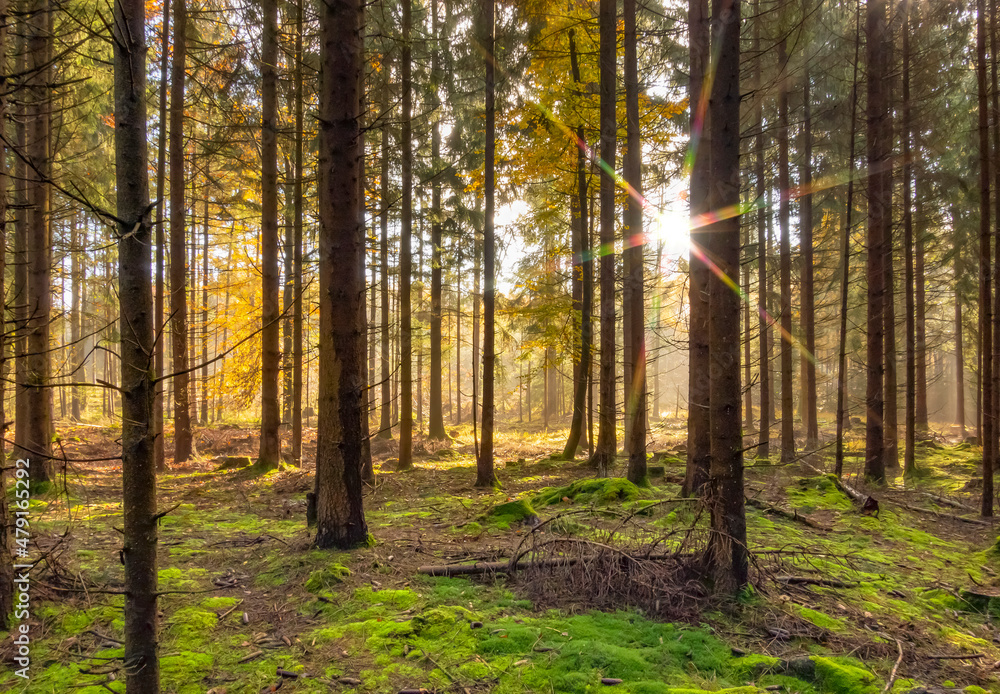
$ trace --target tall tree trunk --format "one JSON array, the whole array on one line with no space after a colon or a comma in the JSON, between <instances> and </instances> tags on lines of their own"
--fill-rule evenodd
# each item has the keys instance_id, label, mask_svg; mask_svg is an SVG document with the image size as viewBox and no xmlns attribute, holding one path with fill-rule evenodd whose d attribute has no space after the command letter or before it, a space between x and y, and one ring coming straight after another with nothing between
<instances>
[{"instance_id":1,"label":"tall tree trunk","mask_svg":"<svg viewBox=\"0 0 1000 694\"><path fill-rule=\"evenodd\" d=\"M292 201L293 195L293 174L290 160L285 157L285 168L284 199L282 204L283 216L284 240L282 250L283 269L281 282L283 315L281 323L282 337L281 370L282 394L281 400L282 406L281 425L286 428L290 425L293 393L293 315L294 230Z\"/></svg>"},{"instance_id":2,"label":"tall tree trunk","mask_svg":"<svg viewBox=\"0 0 1000 694\"><path fill-rule=\"evenodd\" d=\"M980 304L979 308L980 318L980 408L982 424L979 434L983 455L983 491L981 501L981 514L985 517L993 516L993 470L996 460L996 450L994 446L996 421L993 403L993 350L991 330L992 320L991 310L992 306L990 251L990 156L987 100L986 25L986 11L985 0L977 0L977 35L976 39L977 67L980 207Z\"/></svg>"},{"instance_id":3,"label":"tall tree trunk","mask_svg":"<svg viewBox=\"0 0 1000 694\"><path fill-rule=\"evenodd\" d=\"M953 238L953 247L954 299L955 303L954 312L955 319L954 328L956 383L956 423L960 428L962 441L967 437L965 404L964 359L964 334L961 295L958 288L960 279L963 275L963 268L961 253L966 241L960 233L959 218L954 204L951 211Z\"/></svg>"},{"instance_id":4,"label":"tall tree trunk","mask_svg":"<svg viewBox=\"0 0 1000 694\"><path fill-rule=\"evenodd\" d=\"M574 367L573 411L568 439L562 454L565 459L574 459L582 437L587 393L590 376L592 330L591 319L593 296L593 266L587 229L587 193L585 135L583 125L579 123L576 128L577 146L575 189L571 197L571 208L573 267L572 275L573 291L573 313L575 326L579 326L579 352ZM579 64L575 41L575 32L571 29L568 34L572 76L578 89L581 83Z\"/></svg>"},{"instance_id":5,"label":"tall tree trunk","mask_svg":"<svg viewBox=\"0 0 1000 694\"><path fill-rule=\"evenodd\" d=\"M767 219L770 209L764 205L767 187L765 178L764 155L765 143L763 109L763 99L757 99L755 113L755 175L757 207L756 219L758 252L757 266L758 274L757 298L758 322L758 334L760 401L759 445L757 449L757 457L767 459L770 454L771 394L771 359L769 331L771 324L767 303L768 276L767 269ZM758 58L758 67L753 72L753 84L755 91L759 89L763 67L763 56L760 37L762 20L759 0L754 0L753 9L754 16L753 41L754 51Z\"/></svg>"},{"instance_id":6,"label":"tall tree trunk","mask_svg":"<svg viewBox=\"0 0 1000 694\"><path fill-rule=\"evenodd\" d=\"M70 223L71 283L70 329L71 333L71 363L73 367L73 381L77 382L82 380L79 374L79 368L82 352L80 342L81 336L79 316L82 309L80 298L80 256L81 252L77 221L77 212L72 212L70 219ZM80 393L78 386L73 386L71 396L71 416L74 422L81 421ZM6 190L0 190L0 195L5 196ZM6 198L0 197L5 204ZM0 226L5 222L0 221ZM0 32L4 31L0 26Z\"/></svg>"},{"instance_id":7,"label":"tall tree trunk","mask_svg":"<svg viewBox=\"0 0 1000 694\"><path fill-rule=\"evenodd\" d=\"M293 353L292 442L292 456L297 465L301 465L302 451L303 313L303 188L304 168L303 164L304 116L303 74L302 66L303 58L302 36L303 32L303 0L297 0L295 7L296 26L294 75L295 122L293 212L294 273L293 302Z\"/></svg>"},{"instance_id":8,"label":"tall tree trunk","mask_svg":"<svg viewBox=\"0 0 1000 694\"><path fill-rule=\"evenodd\" d=\"M691 240L689 298L689 376L686 474L682 495L700 495L708 479L711 453L710 423L709 358L709 315L708 294L709 270L704 254L709 240L705 224L708 202L710 175L710 118L706 79L709 66L709 25L708 0L688 0L690 77L688 90L690 110L690 139L688 162L691 171L689 196L691 224L690 230Z\"/></svg>"},{"instance_id":9,"label":"tall tree trunk","mask_svg":"<svg viewBox=\"0 0 1000 694\"><path fill-rule=\"evenodd\" d=\"M812 452L818 448L818 430L815 329L813 247L812 149L811 84L807 63L803 80L803 103L804 107L801 185L804 192L800 199L800 245L802 257L802 268L800 294L800 323L805 349L801 354L800 367L803 395L802 407L804 428L806 433L806 450Z\"/></svg>"},{"instance_id":10,"label":"tall tree trunk","mask_svg":"<svg viewBox=\"0 0 1000 694\"><path fill-rule=\"evenodd\" d=\"M412 229L412 155L411 128L412 105L411 54L411 10L412 0L402 0L402 79L401 83L402 97L401 131L402 149L402 197L399 278L400 324L400 363L399 367L400 387L400 417L399 470L412 468L412 439L413 417L411 279L412 269L411 243Z\"/></svg>"},{"instance_id":11,"label":"tall tree trunk","mask_svg":"<svg viewBox=\"0 0 1000 694\"><path fill-rule=\"evenodd\" d=\"M600 262L601 314L600 396L598 443L591 462L599 477L607 477L614 462L617 448L615 424L616 419L615 384L615 261L614 257L615 191L614 173L615 168L617 124L615 109L616 101L616 5L614 0L600 0L599 18L600 92L600 156L604 170L600 178L601 221L600 226L601 255Z\"/></svg>"},{"instance_id":12,"label":"tall tree trunk","mask_svg":"<svg viewBox=\"0 0 1000 694\"><path fill-rule=\"evenodd\" d=\"M209 203L206 189L206 196L203 202L203 233L201 286L202 290L201 301L201 375L202 387L201 414L200 419L204 426L208 426L209 408L209 395L210 391L208 361L208 335L209 331L208 308L209 262ZM206 161L206 179L208 178Z\"/></svg>"},{"instance_id":13,"label":"tall tree trunk","mask_svg":"<svg viewBox=\"0 0 1000 694\"><path fill-rule=\"evenodd\" d=\"M639 89L636 47L636 0L624 0L624 74L627 138L624 162L624 178L629 187L625 213L624 246L625 281L624 294L625 313L631 317L628 324L630 353L625 360L631 365L631 382L630 397L626 405L626 416L630 423L626 448L629 458L627 477L635 484L646 484L646 453L647 404L645 330L644 310L643 223L642 217L643 189L641 177L641 151L639 111Z\"/></svg>"},{"instance_id":14,"label":"tall tree trunk","mask_svg":"<svg viewBox=\"0 0 1000 694\"><path fill-rule=\"evenodd\" d=\"M189 386L187 342L187 324L185 232L184 137L183 129L186 58L186 27L187 21L186 0L173 0L174 7L173 62L171 70L169 148L170 240L170 297L172 352L174 419L174 463L179 464L188 460L192 452L192 435L189 406Z\"/></svg>"},{"instance_id":15,"label":"tall tree trunk","mask_svg":"<svg viewBox=\"0 0 1000 694\"><path fill-rule=\"evenodd\" d=\"M363 203L359 197L363 145L359 108L360 75L364 65L362 34L363 3L358 0L331 0L320 7L319 171L318 180L320 223L320 345L319 414L315 487L317 527L315 543L318 547L346 549L367 543L368 535L362 504L362 422L364 414L364 340L358 329L363 320L364 290L360 272L364 251Z\"/></svg>"},{"instance_id":16,"label":"tall tree trunk","mask_svg":"<svg viewBox=\"0 0 1000 694\"><path fill-rule=\"evenodd\" d=\"M26 339L25 326L27 318L27 258L26 251L28 231L27 167L23 157L14 157L14 219L15 225L13 261L14 265L12 318L14 322L15 390L15 446L12 458L23 457L18 448L24 445L27 423L26 404L27 400L26 369ZM18 151L27 152L27 110L23 100L16 103L14 128ZM23 75L27 68L27 31L20 31L15 41L15 71Z\"/></svg>"},{"instance_id":17,"label":"tall tree trunk","mask_svg":"<svg viewBox=\"0 0 1000 694\"><path fill-rule=\"evenodd\" d=\"M11 619L14 605L14 564L12 549L15 532L15 524L10 512L10 505L19 511L28 512L29 499L14 499L12 505L8 503L5 465L4 444L0 440L0 630L11 631L12 623ZM7 251L8 172L6 147L0 147L0 277L6 277ZM6 57L8 49L8 23L10 16L7 0L0 0L0 65L6 71L10 65ZM0 95L0 133L6 143L7 131L7 104L5 96ZM6 379L6 336L4 331L0 331L0 374ZM0 431L5 431L6 415L4 383L0 381ZM0 307L5 307L7 297L6 282L0 282ZM73 302L78 305L78 287L73 287ZM75 219L74 215L72 233L76 235ZM71 318L75 326L75 312ZM74 351L76 347L77 336L74 340ZM4 309L0 308L0 316Z\"/></svg>"},{"instance_id":18,"label":"tall tree trunk","mask_svg":"<svg viewBox=\"0 0 1000 694\"><path fill-rule=\"evenodd\" d=\"M790 462L795 456L792 357L793 344L791 339L792 321L790 229L789 137L788 133L789 121L787 58L785 39L778 43L777 59L781 72L779 77L777 146L778 150L779 225L780 231L779 249L780 261L780 322L782 339L780 361L781 379L781 462Z\"/></svg>"},{"instance_id":19,"label":"tall tree trunk","mask_svg":"<svg viewBox=\"0 0 1000 694\"><path fill-rule=\"evenodd\" d=\"M16 455L31 459L30 478L33 486L39 488L52 480L51 449L52 430L49 381L50 373L49 343L52 290L50 273L51 261L50 192L48 180L51 171L50 154L50 119L52 107L52 96L48 85L51 75L49 61L51 34L48 29L48 19L52 9L49 0L34 0L27 23L29 63L33 81L27 92L27 156L31 163L27 173L28 227L26 250L28 269L27 288L26 356L25 451Z\"/></svg>"},{"instance_id":20,"label":"tall tree trunk","mask_svg":"<svg viewBox=\"0 0 1000 694\"><path fill-rule=\"evenodd\" d=\"M746 544L740 399L741 390L739 366L739 316L740 298L722 278L738 278L740 263L740 216L734 215L711 224L708 247L721 273L709 277L711 366L710 373L711 429L710 501L711 529L709 549L716 590L732 593L742 589L747 584L749 559ZM710 194L710 209L719 210L739 205L740 182L739 161L740 128L739 54L740 0L712 0L713 35L720 45L712 47L716 57L716 69L710 104L712 131L710 154L713 183Z\"/></svg>"},{"instance_id":21,"label":"tall tree trunk","mask_svg":"<svg viewBox=\"0 0 1000 694\"><path fill-rule=\"evenodd\" d=\"M867 228L867 275L868 281L866 419L866 444L865 477L875 482L885 482L884 382L885 356L885 280L884 263L888 256L886 249L887 232L891 222L890 195L888 165L891 152L891 132L885 80L888 73L888 36L885 0L869 0L866 8L867 118L867 181L868 203Z\"/></svg>"},{"instance_id":22,"label":"tall tree trunk","mask_svg":"<svg viewBox=\"0 0 1000 694\"><path fill-rule=\"evenodd\" d=\"M155 349L155 371L153 424L154 428L154 455L156 471L166 472L164 434L164 392L163 388L165 339L164 308L164 269L166 236L164 226L164 196L167 165L166 159L168 106L170 23L171 0L164 0L162 11L161 52L159 94L159 129L157 149L155 251L155 288L154 311Z\"/></svg>"},{"instance_id":23,"label":"tall tree trunk","mask_svg":"<svg viewBox=\"0 0 1000 694\"><path fill-rule=\"evenodd\" d=\"M482 442L477 460L477 472L476 487L499 487L494 468L494 420L495 406L494 387L496 365L495 342L495 265L496 251L494 221L495 207L495 63L495 0L483 0L482 8L483 20L482 43L485 54L485 141L484 184L485 209L483 241L484 279L483 312L484 323L483 332Z\"/></svg>"},{"instance_id":24,"label":"tall tree trunk","mask_svg":"<svg viewBox=\"0 0 1000 694\"><path fill-rule=\"evenodd\" d=\"M381 401L378 437L384 439L392 439L392 373L390 357L390 348L391 336L389 314L390 314L388 245L389 181L389 129L387 124L383 123L381 131L380 213L380 306L381 322L380 327ZM381 93L380 112L386 115L389 111L388 80ZM392 66L387 64L385 71L389 76ZM387 55L384 59L388 63Z\"/></svg>"},{"instance_id":25,"label":"tall tree trunk","mask_svg":"<svg viewBox=\"0 0 1000 694\"><path fill-rule=\"evenodd\" d=\"M916 357L914 264L912 198L911 123L910 84L910 1L903 0L902 59L902 119L901 130L902 152L904 252L905 258L905 314L906 348L905 377L906 382L904 435L905 439L904 462L904 474L909 475L915 471L916 397Z\"/></svg>"},{"instance_id":26,"label":"tall tree trunk","mask_svg":"<svg viewBox=\"0 0 1000 694\"><path fill-rule=\"evenodd\" d=\"M855 154L857 127L858 77L861 30L860 19L860 2L856 6L856 25L854 58L852 82L847 195L841 255L842 264L839 325L837 387L835 474L839 477L843 472L844 444L844 431L849 425L846 400L848 389L847 354L847 326L849 287L851 238L853 223Z\"/></svg>"},{"instance_id":27,"label":"tall tree trunk","mask_svg":"<svg viewBox=\"0 0 1000 694\"><path fill-rule=\"evenodd\" d=\"M462 393L461 389L462 361L462 341L461 337L462 303L462 247L456 240L455 245L457 249L455 302L456 300L455 317L455 383L454 422L456 426L462 424Z\"/></svg>"},{"instance_id":28,"label":"tall tree trunk","mask_svg":"<svg viewBox=\"0 0 1000 694\"><path fill-rule=\"evenodd\" d=\"M429 407L429 438L441 440L446 439L442 406L441 331L442 305L442 259L441 182L437 173L440 166L440 142L441 138L439 120L435 117L433 125L431 147L432 164L435 174L432 184L431 258L430 360ZM438 0L432 0L433 33L435 41L432 51L431 80L433 84L437 84L439 79L439 54L443 47L439 36L438 9ZM440 102L434 97L433 108L440 109Z\"/></svg>"},{"instance_id":29,"label":"tall tree trunk","mask_svg":"<svg viewBox=\"0 0 1000 694\"><path fill-rule=\"evenodd\" d=\"M124 670L128 694L159 694L159 666L157 656L157 518L153 407L153 308L147 162L145 6L144 0L119 0L114 7L115 142L117 189L119 284L121 339L122 455L124 532L122 556L125 576Z\"/></svg>"},{"instance_id":30,"label":"tall tree trunk","mask_svg":"<svg viewBox=\"0 0 1000 694\"><path fill-rule=\"evenodd\" d=\"M279 242L277 204L278 200L277 179L277 52L278 45L277 0L263 0L262 4L261 91L261 161L262 169L261 190L262 318L261 341L261 422L259 452L256 467L261 472L277 467L280 455L279 425L280 421L278 379L280 367L279 322L280 311L278 254Z\"/></svg>"}]
</instances>

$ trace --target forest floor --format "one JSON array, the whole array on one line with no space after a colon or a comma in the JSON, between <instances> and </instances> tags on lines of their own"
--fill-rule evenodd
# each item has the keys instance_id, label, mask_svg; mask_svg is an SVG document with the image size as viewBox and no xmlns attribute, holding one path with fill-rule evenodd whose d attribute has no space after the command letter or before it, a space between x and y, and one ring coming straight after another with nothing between
<instances>
[{"instance_id":1,"label":"forest floor","mask_svg":"<svg viewBox=\"0 0 1000 694\"><path fill-rule=\"evenodd\" d=\"M795 464L784 466L747 461L747 513L754 588L732 602L702 594L683 565L700 547L707 520L694 503L677 500L683 467L684 422L664 422L654 427L656 463L666 468L644 489L618 479L589 485L590 471L581 461L555 460L567 432L522 427L500 432L497 455L500 491L475 489L473 430L459 426L446 444L417 439L415 470L392 472L393 443L373 442L378 482L365 491L365 505L372 546L347 553L313 550L305 523L305 493L311 488L315 430L307 430L303 469L286 467L262 477L219 468L223 456L255 455L257 436L247 427L221 427L198 432L199 459L159 477L160 553L162 691L181 694L283 692L589 692L605 689L640 694L695 694L699 691L870 694L926 689L974 694L1000 690L1000 559L997 526L976 520L977 449L941 440L921 446L918 475L871 491L881 505L878 517L862 512L826 477ZM12 639L0 633L0 692L124 692L122 669L121 469L117 461L72 463L66 475L69 493L32 499L32 557L44 556L32 573L30 680L14 676ZM524 559L576 558L575 563L504 575L433 577L419 573L420 566L507 560L520 548L534 549ZM60 427L62 447L70 460L114 457L118 429L67 425ZM856 473L861 458L850 457L847 472Z\"/></svg>"}]
</instances>

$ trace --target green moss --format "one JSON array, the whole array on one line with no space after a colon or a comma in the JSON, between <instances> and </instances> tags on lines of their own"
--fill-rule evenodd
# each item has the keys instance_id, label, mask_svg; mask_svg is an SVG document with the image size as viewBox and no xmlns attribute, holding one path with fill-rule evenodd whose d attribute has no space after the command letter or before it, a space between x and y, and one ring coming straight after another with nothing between
<instances>
[{"instance_id":1,"label":"green moss","mask_svg":"<svg viewBox=\"0 0 1000 694\"><path fill-rule=\"evenodd\" d=\"M330 589L342 583L346 577L351 575L350 569L338 563L334 563L326 567L311 573L305 583L305 588L309 593L317 594Z\"/></svg>"},{"instance_id":2,"label":"green moss","mask_svg":"<svg viewBox=\"0 0 1000 694\"><path fill-rule=\"evenodd\" d=\"M175 692L179 694L202 694L205 690L203 679L212 673L214 661L212 656L202 652L186 650L179 653L161 656L160 661L161 685L164 691Z\"/></svg>"},{"instance_id":3,"label":"green moss","mask_svg":"<svg viewBox=\"0 0 1000 694\"><path fill-rule=\"evenodd\" d=\"M174 591L195 590L201 587L198 580L207 578L208 574L207 570L199 568L191 568L169 567L158 571L158 583L160 591Z\"/></svg>"},{"instance_id":4,"label":"green moss","mask_svg":"<svg viewBox=\"0 0 1000 694\"><path fill-rule=\"evenodd\" d=\"M218 621L218 617L215 613L199 607L187 606L176 610L167 620L167 627L166 634L168 639L175 639L185 646L194 646L206 643Z\"/></svg>"},{"instance_id":5,"label":"green moss","mask_svg":"<svg viewBox=\"0 0 1000 694\"><path fill-rule=\"evenodd\" d=\"M963 691L964 694L990 694L983 688L975 685L971 685L964 688Z\"/></svg>"},{"instance_id":6,"label":"green moss","mask_svg":"<svg viewBox=\"0 0 1000 694\"><path fill-rule=\"evenodd\" d=\"M402 610L409 609L419 602L421 598L418 594L411 590L406 589L398 590L374 590L370 587L365 586L356 590L353 596L355 600L367 604L384 604Z\"/></svg>"},{"instance_id":7,"label":"green moss","mask_svg":"<svg viewBox=\"0 0 1000 694\"><path fill-rule=\"evenodd\" d=\"M732 668L734 673L740 677L753 678L771 672L776 672L782 667L782 660L776 657L765 655L750 654L739 658L734 659Z\"/></svg>"},{"instance_id":8,"label":"green moss","mask_svg":"<svg viewBox=\"0 0 1000 694\"><path fill-rule=\"evenodd\" d=\"M520 499L495 506L487 514L490 520L497 526L502 529L508 529L512 524L520 522L530 521L538 517L530 502L524 499Z\"/></svg>"},{"instance_id":9,"label":"green moss","mask_svg":"<svg viewBox=\"0 0 1000 694\"><path fill-rule=\"evenodd\" d=\"M533 503L538 506L543 506L561 503L566 498L575 503L583 503L608 504L616 502L637 500L640 494L640 488L624 478L602 478L598 479L579 480L567 486L545 490L533 498Z\"/></svg>"},{"instance_id":10,"label":"green moss","mask_svg":"<svg viewBox=\"0 0 1000 694\"><path fill-rule=\"evenodd\" d=\"M794 604L793 608L801 617L818 627L833 632L843 632L847 630L845 622L841 619L833 617L822 612Z\"/></svg>"},{"instance_id":11,"label":"green moss","mask_svg":"<svg viewBox=\"0 0 1000 694\"><path fill-rule=\"evenodd\" d=\"M815 656L812 659L815 664L815 674L816 680L824 689L832 694L878 694L881 690L877 677L872 673L851 661L844 658L831 658Z\"/></svg>"}]
</instances>

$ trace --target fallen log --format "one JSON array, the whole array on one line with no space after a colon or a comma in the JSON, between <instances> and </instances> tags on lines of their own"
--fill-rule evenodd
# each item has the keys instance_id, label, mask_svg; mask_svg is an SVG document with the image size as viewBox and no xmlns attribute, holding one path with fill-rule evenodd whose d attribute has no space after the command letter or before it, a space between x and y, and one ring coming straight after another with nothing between
<instances>
[{"instance_id":1,"label":"fallen log","mask_svg":"<svg viewBox=\"0 0 1000 694\"><path fill-rule=\"evenodd\" d=\"M908 510L928 514L940 518L948 519L983 526L993 526L991 522L979 519L968 518L952 514L943 513L935 510L911 505L899 501L889 500L894 504Z\"/></svg>"},{"instance_id":2,"label":"fallen log","mask_svg":"<svg viewBox=\"0 0 1000 694\"><path fill-rule=\"evenodd\" d=\"M921 492L922 495L931 499L940 504L973 512L978 513L979 509L973 507L953 499L928 492Z\"/></svg>"},{"instance_id":3,"label":"fallen log","mask_svg":"<svg viewBox=\"0 0 1000 694\"><path fill-rule=\"evenodd\" d=\"M828 532L832 529L794 511L788 511L779 507L768 504L758 499L747 497L746 504L753 507L795 522L801 523L815 529Z\"/></svg>"}]
</instances>

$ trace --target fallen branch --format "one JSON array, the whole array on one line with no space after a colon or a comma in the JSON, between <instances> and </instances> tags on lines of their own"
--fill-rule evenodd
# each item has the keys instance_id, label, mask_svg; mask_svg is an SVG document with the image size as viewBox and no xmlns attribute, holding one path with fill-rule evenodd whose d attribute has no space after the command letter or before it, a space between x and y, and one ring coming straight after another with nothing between
<instances>
[{"instance_id":1,"label":"fallen branch","mask_svg":"<svg viewBox=\"0 0 1000 694\"><path fill-rule=\"evenodd\" d=\"M416 570L419 574L450 577L466 575L478 575L492 573L510 573L523 570L549 568L565 566L572 566L580 562L592 560L592 557L562 557L551 559L512 562L508 561L488 562L477 562L473 564L461 564L421 566ZM619 550L597 543L587 543L598 545L616 553L622 554L636 561L664 561L676 559L679 555L675 553L652 554L639 557L633 557Z\"/></svg>"},{"instance_id":2,"label":"fallen branch","mask_svg":"<svg viewBox=\"0 0 1000 694\"><path fill-rule=\"evenodd\" d=\"M926 508L915 506L898 501L889 500L894 504L908 510L928 514L939 518L943 518L983 526L992 526L991 522L979 519L968 518L952 514L945 513Z\"/></svg>"},{"instance_id":3,"label":"fallen branch","mask_svg":"<svg viewBox=\"0 0 1000 694\"><path fill-rule=\"evenodd\" d=\"M768 504L758 499L747 497L746 504L753 507L795 522L801 523L818 530L825 531L830 531L831 529L805 516L798 514L795 510L787 511L779 507Z\"/></svg>"},{"instance_id":4,"label":"fallen branch","mask_svg":"<svg viewBox=\"0 0 1000 694\"><path fill-rule=\"evenodd\" d=\"M844 588L857 587L861 582L847 582L834 579L828 579L793 576L778 576L775 580L780 583L788 585L812 585L824 587Z\"/></svg>"},{"instance_id":5,"label":"fallen branch","mask_svg":"<svg viewBox=\"0 0 1000 694\"><path fill-rule=\"evenodd\" d=\"M887 694L891 689L897 677L898 670L903 658L903 652L902 645L899 639L894 639L896 643L898 651L898 657L892 670L889 678L883 690L883 694ZM887 639L886 635L882 634L883 637Z\"/></svg>"},{"instance_id":6,"label":"fallen branch","mask_svg":"<svg viewBox=\"0 0 1000 694\"><path fill-rule=\"evenodd\" d=\"M981 659L987 657L983 654L979 653L980 654L966 655L928 655L927 658L939 660L945 660L949 659L960 660L970 660Z\"/></svg>"},{"instance_id":7,"label":"fallen branch","mask_svg":"<svg viewBox=\"0 0 1000 694\"><path fill-rule=\"evenodd\" d=\"M942 496L927 492L921 492L921 494L941 504L969 511L978 513L980 509L977 509L961 502Z\"/></svg>"}]
</instances>

